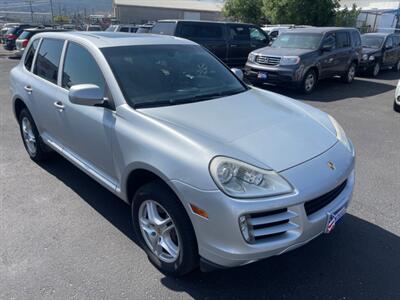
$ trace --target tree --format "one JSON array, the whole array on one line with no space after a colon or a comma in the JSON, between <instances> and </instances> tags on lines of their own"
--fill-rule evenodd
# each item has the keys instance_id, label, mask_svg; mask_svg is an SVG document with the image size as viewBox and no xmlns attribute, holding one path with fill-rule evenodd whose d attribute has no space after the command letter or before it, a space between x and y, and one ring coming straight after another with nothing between
<instances>
[{"instance_id":1,"label":"tree","mask_svg":"<svg viewBox=\"0 0 400 300\"><path fill-rule=\"evenodd\" d=\"M348 9L347 5L344 9L337 11L336 15L335 24L336 26L345 27L355 27L357 24L357 20L361 10L357 8L357 7L354 3L351 9Z\"/></svg>"},{"instance_id":2,"label":"tree","mask_svg":"<svg viewBox=\"0 0 400 300\"><path fill-rule=\"evenodd\" d=\"M224 5L223 14L227 17L232 18L237 21L259 24L263 21L264 15L262 10L263 0L227 0Z\"/></svg>"},{"instance_id":3,"label":"tree","mask_svg":"<svg viewBox=\"0 0 400 300\"><path fill-rule=\"evenodd\" d=\"M340 7L339 0L263 0L263 12L271 23L278 24L285 24L283 23L292 24L303 25L322 26L333 25L335 22L336 9Z\"/></svg>"}]
</instances>

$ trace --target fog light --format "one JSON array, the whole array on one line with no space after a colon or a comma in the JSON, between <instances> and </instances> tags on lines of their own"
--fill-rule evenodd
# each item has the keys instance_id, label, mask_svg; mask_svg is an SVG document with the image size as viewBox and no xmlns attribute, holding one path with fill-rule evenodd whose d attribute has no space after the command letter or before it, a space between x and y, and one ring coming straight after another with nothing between
<instances>
[{"instance_id":1,"label":"fog light","mask_svg":"<svg viewBox=\"0 0 400 300\"><path fill-rule=\"evenodd\" d=\"M251 242L253 241L253 237L250 231L249 225L247 221L247 216L241 216L239 219L239 224L241 232L244 238L247 242Z\"/></svg>"}]
</instances>

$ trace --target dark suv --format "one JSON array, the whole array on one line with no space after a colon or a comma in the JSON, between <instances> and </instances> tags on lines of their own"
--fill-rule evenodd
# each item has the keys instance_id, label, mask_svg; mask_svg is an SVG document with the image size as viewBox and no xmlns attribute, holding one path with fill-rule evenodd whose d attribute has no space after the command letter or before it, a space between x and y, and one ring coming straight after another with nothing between
<instances>
[{"instance_id":1,"label":"dark suv","mask_svg":"<svg viewBox=\"0 0 400 300\"><path fill-rule=\"evenodd\" d=\"M397 71L400 71L400 35L396 34L384 33L369 33L362 35L362 40L363 52L362 59L360 65L360 70L368 73L375 77L379 74L380 70L386 68L393 68Z\"/></svg>"},{"instance_id":2,"label":"dark suv","mask_svg":"<svg viewBox=\"0 0 400 300\"><path fill-rule=\"evenodd\" d=\"M299 88L305 93L310 93L314 90L319 79L340 75L344 82L349 83L353 81L361 56L362 49L361 44L361 37L358 30L350 28L329 28L325 27L316 28L305 28L289 30L280 34L270 47L266 47L250 53L245 69L245 76L246 80L254 84L260 84L265 83L291 85Z\"/></svg>"},{"instance_id":3,"label":"dark suv","mask_svg":"<svg viewBox=\"0 0 400 300\"><path fill-rule=\"evenodd\" d=\"M156 23L151 32L157 34L163 34L177 36L191 40L205 47L213 53L224 62L231 67L235 66L244 67L249 53L254 50L265 46L269 44L269 38L261 28L255 25L239 23L198 21L172 20L163 20Z\"/></svg>"}]
</instances>

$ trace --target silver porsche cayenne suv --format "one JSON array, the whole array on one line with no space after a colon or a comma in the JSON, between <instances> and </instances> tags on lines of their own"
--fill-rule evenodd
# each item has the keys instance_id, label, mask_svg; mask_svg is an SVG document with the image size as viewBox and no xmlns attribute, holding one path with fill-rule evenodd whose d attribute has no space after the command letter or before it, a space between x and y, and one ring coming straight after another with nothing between
<instances>
[{"instance_id":1,"label":"silver porsche cayenne suv","mask_svg":"<svg viewBox=\"0 0 400 300\"><path fill-rule=\"evenodd\" d=\"M139 243L155 266L165 274L176 276L186 274L199 266L204 270L239 266L295 249L323 233L329 233L344 214L351 198L354 185L355 151L343 129L333 117L305 104L274 93L247 86L243 83L241 70L231 70L198 44L179 38L165 36L115 33L40 33L31 40L21 62L10 72L10 83L14 112L19 124L23 142L32 161L47 159L52 151L56 151L113 193L131 205L133 224Z\"/></svg>"}]
</instances>

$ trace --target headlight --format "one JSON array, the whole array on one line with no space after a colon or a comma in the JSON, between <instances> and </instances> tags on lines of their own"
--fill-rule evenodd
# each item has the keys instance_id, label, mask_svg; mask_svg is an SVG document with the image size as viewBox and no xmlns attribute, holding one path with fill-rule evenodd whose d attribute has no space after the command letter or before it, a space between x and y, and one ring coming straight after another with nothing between
<instances>
[{"instance_id":1,"label":"headlight","mask_svg":"<svg viewBox=\"0 0 400 300\"><path fill-rule=\"evenodd\" d=\"M365 54L362 56L362 60L368 60L368 56L369 55Z\"/></svg>"},{"instance_id":2,"label":"headlight","mask_svg":"<svg viewBox=\"0 0 400 300\"><path fill-rule=\"evenodd\" d=\"M352 146L350 141L347 137L344 130L341 126L333 117L329 115L329 118L336 131L336 135L338 140L351 152L353 152Z\"/></svg>"},{"instance_id":3,"label":"headlight","mask_svg":"<svg viewBox=\"0 0 400 300\"><path fill-rule=\"evenodd\" d=\"M300 57L296 56L284 56L281 58L280 65L295 65L299 63L300 61Z\"/></svg>"},{"instance_id":4,"label":"headlight","mask_svg":"<svg viewBox=\"0 0 400 300\"><path fill-rule=\"evenodd\" d=\"M231 158L220 156L213 158L210 164L210 172L213 179L219 188L227 195L236 198L255 198L280 195L292 192L293 190L292 186L283 178L277 173L271 170L265 170Z\"/></svg>"},{"instance_id":5,"label":"headlight","mask_svg":"<svg viewBox=\"0 0 400 300\"><path fill-rule=\"evenodd\" d=\"M375 56L374 55L370 55L372 56L369 56L369 60L371 61L375 60Z\"/></svg>"},{"instance_id":6,"label":"headlight","mask_svg":"<svg viewBox=\"0 0 400 300\"><path fill-rule=\"evenodd\" d=\"M253 62L255 62L256 56L254 53L250 53L248 57L248 61Z\"/></svg>"}]
</instances>

